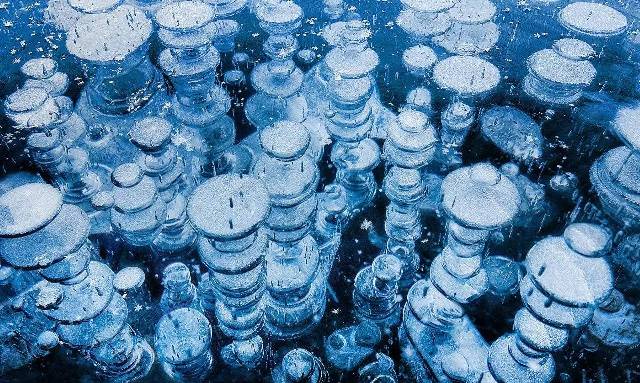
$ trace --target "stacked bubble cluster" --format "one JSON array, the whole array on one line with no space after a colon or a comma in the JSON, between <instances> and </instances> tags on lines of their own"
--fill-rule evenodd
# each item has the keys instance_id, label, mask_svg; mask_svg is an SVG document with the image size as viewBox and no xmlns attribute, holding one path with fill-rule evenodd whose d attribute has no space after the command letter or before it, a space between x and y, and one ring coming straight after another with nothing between
<instances>
[{"instance_id":1,"label":"stacked bubble cluster","mask_svg":"<svg viewBox=\"0 0 640 383\"><path fill-rule=\"evenodd\" d=\"M185 264L178 262L170 264L164 268L162 275L162 281L164 289L160 301L160 305L163 312L168 313L181 308L187 308L193 306L198 307L197 292L196 287L192 282L189 268Z\"/></svg>"},{"instance_id":2,"label":"stacked bubble cluster","mask_svg":"<svg viewBox=\"0 0 640 383\"><path fill-rule=\"evenodd\" d=\"M245 111L248 120L259 130L281 120L289 120L297 122L301 122L306 118L307 106L306 100L300 92L303 80L303 74L293 61L293 57L299 47L295 33L301 26L304 16L302 8L293 1L279 0L257 0L255 7L255 13L261 28L269 34L263 46L265 54L272 60L257 65L251 73L251 81L257 93L247 100Z\"/></svg>"},{"instance_id":3,"label":"stacked bubble cluster","mask_svg":"<svg viewBox=\"0 0 640 383\"><path fill-rule=\"evenodd\" d=\"M447 216L445 247L431 263L429 278L417 281L409 290L403 313L403 321L399 334L405 356L417 380L429 376L418 359L423 358L438 380L447 382L456 379L476 379L487 369L483 362L487 355L487 345L466 314L464 306L486 294L489 288L487 271L483 265L486 245L491 231L508 225L516 216L521 201L516 185L489 163L478 163L471 166L458 169L448 174L442 182L442 208ZM467 366L462 377L457 374L459 361ZM438 352L431 352L432 347Z\"/></svg>"},{"instance_id":4,"label":"stacked bubble cluster","mask_svg":"<svg viewBox=\"0 0 640 383\"><path fill-rule=\"evenodd\" d=\"M13 93L5 101L5 107L8 117L22 130L28 134L27 145L30 154L33 160L47 176L63 191L65 202L79 205L86 210L90 210L90 198L102 188L102 180L98 174L90 168L90 159L85 149L75 145L70 147L78 139L78 135L82 136L86 128L84 122L72 111L73 105L72 101L66 96L53 96L47 89L36 84L27 85Z\"/></svg>"},{"instance_id":5,"label":"stacked bubble cluster","mask_svg":"<svg viewBox=\"0 0 640 383\"><path fill-rule=\"evenodd\" d=\"M369 321L376 323L384 330L397 325L400 319L400 306L397 298L398 288L398 282L402 274L402 262L396 257L389 254L381 254L374 259L371 266L368 266L359 271L355 278L353 295L354 313L358 319Z\"/></svg>"},{"instance_id":6,"label":"stacked bubble cluster","mask_svg":"<svg viewBox=\"0 0 640 383\"><path fill-rule=\"evenodd\" d=\"M314 228L312 235L317 244L320 257L320 262L321 272L327 280L336 262L336 258L341 240L342 236L342 232L348 221L348 208L347 204L346 193L342 187L336 184L331 184L326 187L324 191L318 194L318 205Z\"/></svg>"},{"instance_id":7,"label":"stacked bubble cluster","mask_svg":"<svg viewBox=\"0 0 640 383\"><path fill-rule=\"evenodd\" d=\"M640 313L637 306L640 270L640 115L637 23L640 14L634 1L371 0L49 0L45 2L0 2L5 53L1 55L0 178L0 381L37 380L311 382L541 383L602 380L631 383L639 376L633 351L640 345Z\"/></svg>"},{"instance_id":8,"label":"stacked bubble cluster","mask_svg":"<svg viewBox=\"0 0 640 383\"><path fill-rule=\"evenodd\" d=\"M535 244L526 257L527 277L520 283L520 293L525 307L517 312L514 323L514 334L505 335L496 341L491 347L488 360L490 371L498 382L551 382L555 375L555 364L551 353L558 351L568 343L571 329L587 325L590 321L595 309L608 298L612 290L613 278L609 265L603 257L610 249L611 236L605 229L595 224L577 223L568 226L561 237L548 237Z\"/></svg>"},{"instance_id":9,"label":"stacked bubble cluster","mask_svg":"<svg viewBox=\"0 0 640 383\"><path fill-rule=\"evenodd\" d=\"M171 142L172 125L165 119L149 117L137 122L129 132L130 140L142 152L138 158L137 162L146 175L155 181L159 198L166 203L166 216L161 232L153 239L152 250L163 264L168 258L190 253L195 248L196 236L195 232L187 220L186 207L187 203L183 192L190 189L184 176L185 172L184 160L178 156L178 150Z\"/></svg>"},{"instance_id":10,"label":"stacked bubble cluster","mask_svg":"<svg viewBox=\"0 0 640 383\"><path fill-rule=\"evenodd\" d=\"M139 248L150 245L161 231L167 215L167 205L160 197L156 184L151 177L147 176L138 164L132 163L126 163L117 167L111 174L111 179L113 186L111 193L111 209L110 214L111 224L115 233L121 237L126 244L133 248Z\"/></svg>"},{"instance_id":11,"label":"stacked bubble cluster","mask_svg":"<svg viewBox=\"0 0 640 383\"><path fill-rule=\"evenodd\" d=\"M523 88L527 94L543 102L554 104L569 104L579 99L582 95L582 90L590 85L596 75L596 70L589 60L595 53L592 47L587 43L577 39L561 39L554 42L552 49L547 49L536 52L528 58L528 74L523 81Z\"/></svg>"},{"instance_id":12,"label":"stacked bubble cluster","mask_svg":"<svg viewBox=\"0 0 640 383\"><path fill-rule=\"evenodd\" d=\"M254 175L263 180L270 197L270 212L264 224L269 229L269 242L266 261L267 289L268 293L265 297L265 308L267 331L274 336L284 338L297 337L317 323L323 315L326 300L325 293L325 283L318 246L311 232L315 220L317 205L316 189L319 177L318 169L313 159L306 154L310 143L310 135L305 128L291 122L281 122L264 129L260 134L260 142L264 152L254 166ZM283 178L289 182L283 183Z\"/></svg>"},{"instance_id":13,"label":"stacked bubble cluster","mask_svg":"<svg viewBox=\"0 0 640 383\"><path fill-rule=\"evenodd\" d=\"M121 381L134 380L147 375L154 361L154 352L146 341L135 334L127 321L127 306L124 300L113 288L114 273L107 265L92 260L94 250L87 238L89 233L89 219L80 208L63 203L61 194L49 185L41 184L26 184L4 194L0 202L7 219L3 221L2 237L0 245L3 260L15 268L36 270L45 280L38 288L35 305L46 317L55 323L55 331L61 342L79 351L95 364L97 372L110 379Z\"/></svg>"},{"instance_id":14,"label":"stacked bubble cluster","mask_svg":"<svg viewBox=\"0 0 640 383\"><path fill-rule=\"evenodd\" d=\"M181 308L169 312L162 317L157 325L155 339L155 347L158 353L158 358L165 372L176 381L203 381L214 365L213 355L211 350L212 330L208 320L200 311L190 308Z\"/></svg>"},{"instance_id":15,"label":"stacked bubble cluster","mask_svg":"<svg viewBox=\"0 0 640 383\"><path fill-rule=\"evenodd\" d=\"M436 320L449 321L458 319L465 314L461 305L478 298L487 291L487 281L485 271L481 266L483 254L490 230L506 226L515 218L520 202L520 196L514 184L507 177L503 177L495 167L486 163L479 163L469 167L465 167L449 173L442 183L443 208L449 218L447 224L447 238L444 250L436 257L431 265L429 292L434 295L425 297L434 301Z\"/></svg>"},{"instance_id":16,"label":"stacked bubble cluster","mask_svg":"<svg viewBox=\"0 0 640 383\"><path fill-rule=\"evenodd\" d=\"M198 186L188 201L187 211L190 221L201 236L198 241L198 250L201 262L209 269L209 277L214 286L210 293L215 294L215 310L210 315L216 318L218 327L228 337L237 342L249 342L258 337L264 322L263 296L266 281L265 257L268 240L262 226L270 211L269 194L266 188L257 177L238 175L223 175L209 180ZM249 356L261 359L262 351L259 347Z\"/></svg>"},{"instance_id":17,"label":"stacked bubble cluster","mask_svg":"<svg viewBox=\"0 0 640 383\"><path fill-rule=\"evenodd\" d=\"M152 21L144 11L135 5L118 1L95 1L75 0L76 8L83 10L77 21L69 31L66 46L70 54L82 61L84 70L88 73L96 73L89 76L89 82L80 95L76 107L78 113L96 133L95 141L112 134L114 142L121 148L110 156L102 157L102 162L109 164L112 169L118 165L133 160L135 149L127 140L127 129L134 122L150 114L160 114L164 103L169 101L160 71L152 64L149 54L150 41L154 30ZM102 33L96 34L97 29Z\"/></svg>"},{"instance_id":18,"label":"stacked bubble cluster","mask_svg":"<svg viewBox=\"0 0 640 383\"><path fill-rule=\"evenodd\" d=\"M408 34L412 40L421 43L429 43L432 37L444 34L451 26L452 20L448 11L456 5L457 1L453 0L401 0L403 8L395 22Z\"/></svg>"},{"instance_id":19,"label":"stacked bubble cluster","mask_svg":"<svg viewBox=\"0 0 640 383\"><path fill-rule=\"evenodd\" d=\"M385 230L388 238L386 251L398 257L403 262L403 279L410 282L414 279L414 275L418 268L419 257L415 249L415 243L420 237L422 232L418 204L424 198L426 191L422 171L427 166L434 156L437 139L436 133L425 114L417 111L409 110L400 113L396 124L390 126L384 148L384 156L387 164L391 166L383 182L383 188L390 201L386 211Z\"/></svg>"},{"instance_id":20,"label":"stacked bubble cluster","mask_svg":"<svg viewBox=\"0 0 640 383\"><path fill-rule=\"evenodd\" d=\"M369 101L373 93L373 87L371 73L379 63L378 55L368 45L370 31L360 20L347 22L342 35L343 45L332 49L324 60L326 65L336 79L328 84L330 107L327 112L328 130L335 143L331 152L331 160L337 169L336 182L344 188L347 194L347 202L350 212L357 212L370 204L375 196L376 190L373 170L380 162L380 148L369 136L373 127L373 108Z\"/></svg>"},{"instance_id":21,"label":"stacked bubble cluster","mask_svg":"<svg viewBox=\"0 0 640 383\"><path fill-rule=\"evenodd\" d=\"M235 142L235 128L233 120L226 114L232 105L229 95L217 82L217 69L220 63L220 54L212 43L216 31L214 21L216 10L212 5L197 1L182 1L163 5L155 14L155 19L159 26L158 36L164 47L158 59L159 64L166 76L170 78L175 90L171 107L172 116L179 126L174 140L180 143L181 153L192 170L207 175L217 174L224 165L223 153ZM201 177L196 173L193 177Z\"/></svg>"},{"instance_id":22,"label":"stacked bubble cluster","mask_svg":"<svg viewBox=\"0 0 640 383\"><path fill-rule=\"evenodd\" d=\"M500 35L500 31L497 24L493 20L497 12L496 6L489 0L460 0L447 12L451 19L451 25L444 34L433 36L433 42L444 48L448 52L452 54L469 55L477 55L485 53L493 48L497 42Z\"/></svg>"},{"instance_id":23,"label":"stacked bubble cluster","mask_svg":"<svg viewBox=\"0 0 640 383\"><path fill-rule=\"evenodd\" d=\"M637 149L640 145L640 136L637 132L637 118L640 114L640 108L636 104L635 106L620 108L616 114L611 129L620 139L624 145L610 150L605 153L592 164L590 170L590 180L597 195L604 211L615 220L629 227L637 227L637 218L640 213L640 209L637 203L637 197L640 191L640 187L635 176L640 162L640 158L637 154Z\"/></svg>"}]
</instances>

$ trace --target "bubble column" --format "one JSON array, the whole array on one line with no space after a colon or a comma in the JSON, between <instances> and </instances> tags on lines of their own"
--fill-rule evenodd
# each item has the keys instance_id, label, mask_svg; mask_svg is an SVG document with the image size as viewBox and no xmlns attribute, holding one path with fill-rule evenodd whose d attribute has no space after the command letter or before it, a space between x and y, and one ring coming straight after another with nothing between
<instances>
[{"instance_id":1,"label":"bubble column","mask_svg":"<svg viewBox=\"0 0 640 383\"><path fill-rule=\"evenodd\" d=\"M172 114L179 124L173 139L179 146L181 155L187 164L188 173L198 181L201 175L207 177L229 171L224 154L234 144L236 131L234 121L226 114L231 106L231 100L225 89L217 83L217 69L220 63L220 54L212 44L215 28L213 21L215 14L214 8L202 1L179 1L164 5L156 12L155 19L160 28L158 34L160 40L166 48L160 54L158 61L163 71L170 79L175 89L171 109Z\"/></svg>"},{"instance_id":2,"label":"bubble column","mask_svg":"<svg viewBox=\"0 0 640 383\"><path fill-rule=\"evenodd\" d=\"M316 190L319 178L319 172L315 161L305 153L310 144L310 134L304 127L283 121L266 128L260 134L260 140L264 153L256 162L253 173L265 182L270 197L271 211L266 221L266 225L269 229L270 241L267 254L267 291L265 308L267 331L272 335L279 338L296 338L308 330L322 318L326 302L326 284L320 263L320 256L316 241L310 234L316 213L317 203Z\"/></svg>"},{"instance_id":3,"label":"bubble column","mask_svg":"<svg viewBox=\"0 0 640 383\"><path fill-rule=\"evenodd\" d=\"M167 203L167 216L161 232L153 241L152 250L160 259L159 270L167 263L166 259L178 256L187 257L195 247L196 234L187 221L186 212L186 199L183 193L185 186L183 173L185 168L183 160L177 156L177 149L170 141L171 137L172 125L165 119L154 117L148 117L137 122L131 130L129 134L132 143L142 151L137 161L147 176L152 177L157 185L160 198Z\"/></svg>"},{"instance_id":4,"label":"bubble column","mask_svg":"<svg viewBox=\"0 0 640 383\"><path fill-rule=\"evenodd\" d=\"M61 110L58 119L58 123L63 132L64 140L65 144L70 147L75 145L82 146L87 129L86 123L78 114L73 111L73 100L63 95L67 92L69 84L69 79L67 74L59 71L57 62L50 58L38 58L29 60L21 66L21 71L27 78L23 86L25 88L43 88L51 97L55 99Z\"/></svg>"},{"instance_id":5,"label":"bubble column","mask_svg":"<svg viewBox=\"0 0 640 383\"><path fill-rule=\"evenodd\" d=\"M156 327L155 340L155 348L158 354L158 358L166 374L176 381L204 381L214 365L211 348L212 336L212 330L208 320L203 314L193 308L181 308L167 313L161 318Z\"/></svg>"},{"instance_id":6,"label":"bubble column","mask_svg":"<svg viewBox=\"0 0 640 383\"><path fill-rule=\"evenodd\" d=\"M491 231L507 226L517 214L520 202L519 190L507 177L503 177L496 168L487 163L480 163L450 172L442 183L442 209L447 217L447 238L444 249L432 262L428 280L419 280L409 290L403 314L403 321L399 333L400 340L404 347L403 356L410 364L414 377L423 378L426 364L442 382L479 378L486 369L487 344L465 313L463 305L471 302L483 295L488 289L487 275L482 265L486 242ZM464 377L456 377L459 365L464 365Z\"/></svg>"},{"instance_id":7,"label":"bubble column","mask_svg":"<svg viewBox=\"0 0 640 383\"><path fill-rule=\"evenodd\" d=\"M336 182L346 191L347 209L349 215L356 214L371 203L377 191L377 184L373 174L373 170L380 162L380 149L375 141L367 137L372 127L372 109L367 101L371 95L372 89L371 80L367 77L355 80L333 82L330 87L331 110L328 114L328 131L334 140L334 144L331 152L331 161L337 167Z\"/></svg>"},{"instance_id":8,"label":"bubble column","mask_svg":"<svg viewBox=\"0 0 640 383\"><path fill-rule=\"evenodd\" d=\"M184 263L176 262L168 265L163 271L162 278L162 282L164 289L160 301L160 305L164 313L168 313L177 309L189 307L197 307L197 291L195 286L192 282L189 268Z\"/></svg>"},{"instance_id":9,"label":"bubble column","mask_svg":"<svg viewBox=\"0 0 640 383\"><path fill-rule=\"evenodd\" d=\"M67 91L69 83L69 79L66 73L58 71L58 66L56 61L50 58L37 58L26 61L21 67L21 71L27 78L24 84L24 87L35 87L44 88L52 97L61 96Z\"/></svg>"},{"instance_id":10,"label":"bubble column","mask_svg":"<svg viewBox=\"0 0 640 383\"><path fill-rule=\"evenodd\" d=\"M575 102L581 98L583 90L592 83L596 75L596 70L589 59L595 56L595 52L589 44L577 39L561 39L556 41L551 49L544 49L534 53L527 60L528 73L524 78L522 86L525 93L540 102L555 105L567 105Z\"/></svg>"},{"instance_id":11,"label":"bubble column","mask_svg":"<svg viewBox=\"0 0 640 383\"><path fill-rule=\"evenodd\" d=\"M83 211L74 205L62 204L62 197L54 188L45 184L26 184L10 191L0 197L0 205L12 218L2 225L0 232L0 251L4 261L17 268L37 270L46 281L40 285L35 302L36 306L47 317L57 323L56 332L63 343L80 351L94 362L99 374L118 382L132 381L145 377L154 362L154 353L145 340L136 336L127 322L127 304L113 287L114 274L108 266L91 260L91 245L87 238L89 231L89 219Z\"/></svg>"},{"instance_id":12,"label":"bubble column","mask_svg":"<svg viewBox=\"0 0 640 383\"><path fill-rule=\"evenodd\" d=\"M568 226L562 236L545 238L534 245L527 255L525 262L527 274L520 284L520 294L525 306L517 312L514 323L514 333L504 335L491 345L488 361L491 373L497 381L508 383L551 382L555 375L555 365L552 354L561 349L569 342L570 330L589 324L595 309L607 299L613 288L613 276L607 261L602 257L610 250L611 238L609 231L595 224L577 223Z\"/></svg>"},{"instance_id":13,"label":"bubble column","mask_svg":"<svg viewBox=\"0 0 640 383\"><path fill-rule=\"evenodd\" d=\"M388 330L398 324L400 320L399 300L397 299L398 287L398 281L400 280L402 269L402 263L395 256L388 254L381 254L374 259L371 266L367 266L358 272L354 281L353 300L355 316L362 321L370 321L377 324L383 330Z\"/></svg>"},{"instance_id":14,"label":"bubble column","mask_svg":"<svg viewBox=\"0 0 640 383\"><path fill-rule=\"evenodd\" d=\"M301 7L292 1L278 0L260 0L256 2L255 13L261 28L270 35L263 45L265 54L272 60L257 65L251 74L252 85L258 92L248 99L245 108L245 114L250 123L260 130L278 121L286 120L301 122L305 119L307 112L307 102L300 92L303 80L303 74L293 60L293 56L299 47L298 42L294 35L295 31L300 28L304 14Z\"/></svg>"},{"instance_id":15,"label":"bubble column","mask_svg":"<svg viewBox=\"0 0 640 383\"><path fill-rule=\"evenodd\" d=\"M216 295L215 314L219 327L224 334L235 341L230 346L234 349L239 345L244 345L257 338L263 323L264 313L262 298L265 287L265 255L267 243L267 235L260 227L269 214L269 195L262 182L255 177L229 174L211 178L197 187L188 202L187 211L190 222L201 236L198 242L198 249L201 261L209 270L209 276L212 286L211 292ZM249 352L248 359L260 360L262 356L262 347L255 347Z\"/></svg>"},{"instance_id":16,"label":"bubble column","mask_svg":"<svg viewBox=\"0 0 640 383\"><path fill-rule=\"evenodd\" d=\"M143 10L133 5L127 4L118 5L121 1L96 2L81 0L79 7L94 7L100 10L95 13L84 13L67 33L66 46L70 54L80 60L89 79L76 104L76 111L88 124L94 130L93 134L105 138L112 135L121 149L111 154L113 158L106 158L112 169L122 163L131 161L136 152L134 147L128 141L127 132L135 121L148 115L157 115L161 113L168 99L161 72L150 62L148 51L153 31L152 23ZM107 6L108 10L100 9Z\"/></svg>"},{"instance_id":17,"label":"bubble column","mask_svg":"<svg viewBox=\"0 0 640 383\"><path fill-rule=\"evenodd\" d=\"M69 137L65 137L64 131L72 106L71 100L63 96L52 98L46 93L45 88L32 87L20 89L8 96L5 102L8 117L18 124L17 129L28 132L27 146L33 160L52 180L62 190L65 202L79 205L86 211L92 211L90 200L103 186L102 180L89 166L89 158L86 151L78 147L68 148Z\"/></svg>"},{"instance_id":18,"label":"bubble column","mask_svg":"<svg viewBox=\"0 0 640 383\"><path fill-rule=\"evenodd\" d=\"M436 133L425 114L412 110L405 110L400 113L396 124L389 126L388 137L384 145L384 157L387 163L391 167L384 180L383 189L390 201L386 211L385 230L387 237L387 252L397 257L403 263L402 274L402 280L411 284L414 279L419 263L419 257L415 250L415 241L419 239L421 234L421 225L418 204L425 194L426 190L421 171L433 158L437 141Z\"/></svg>"},{"instance_id":19,"label":"bubble column","mask_svg":"<svg viewBox=\"0 0 640 383\"><path fill-rule=\"evenodd\" d=\"M456 0L401 0L403 8L398 16L396 20L397 25L410 36L412 40L424 44L429 44L432 37L441 35L447 31L452 25L452 19L448 12L457 2Z\"/></svg>"},{"instance_id":20,"label":"bubble column","mask_svg":"<svg viewBox=\"0 0 640 383\"><path fill-rule=\"evenodd\" d=\"M145 175L141 168L133 163L126 163L117 167L112 174L113 188L112 192L114 204L111 209L111 223L114 230L131 247L138 248L150 245L161 231L167 215L167 204L159 197L154 180Z\"/></svg>"}]
</instances>

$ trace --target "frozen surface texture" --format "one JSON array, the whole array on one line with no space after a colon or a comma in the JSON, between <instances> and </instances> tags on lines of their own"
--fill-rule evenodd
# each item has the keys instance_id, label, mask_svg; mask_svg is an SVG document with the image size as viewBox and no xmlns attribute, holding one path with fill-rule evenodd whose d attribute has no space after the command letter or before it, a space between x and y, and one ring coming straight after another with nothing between
<instances>
[{"instance_id":1,"label":"frozen surface texture","mask_svg":"<svg viewBox=\"0 0 640 383\"><path fill-rule=\"evenodd\" d=\"M635 0L0 0L0 382L108 382L443 383L636 383L640 379L640 4Z\"/></svg>"}]
</instances>

